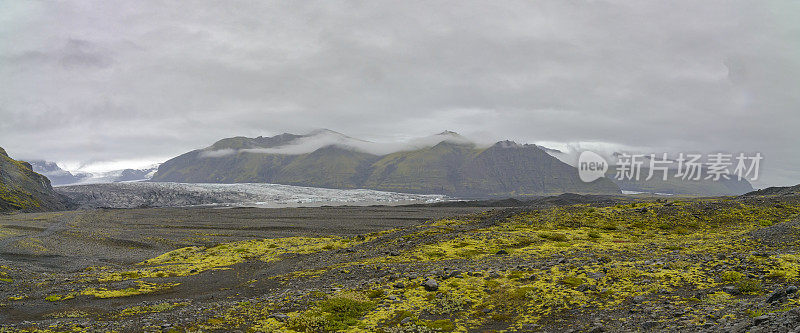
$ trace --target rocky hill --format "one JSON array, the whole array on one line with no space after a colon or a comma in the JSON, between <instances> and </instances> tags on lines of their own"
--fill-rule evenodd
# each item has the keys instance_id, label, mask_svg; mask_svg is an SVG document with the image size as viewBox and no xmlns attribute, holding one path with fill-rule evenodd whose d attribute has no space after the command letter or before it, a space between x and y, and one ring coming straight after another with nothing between
<instances>
[{"instance_id":1,"label":"rocky hill","mask_svg":"<svg viewBox=\"0 0 800 333\"><path fill-rule=\"evenodd\" d=\"M620 189L608 179L601 179L591 183L582 183L576 169L551 156L535 145L523 145L508 141L502 141L488 147L481 147L452 132L444 132L409 147L389 149L366 141L355 139L330 131L304 135L284 134L272 137L247 138L243 137L223 139L209 147L193 151L169 160L161 165L152 180L159 181L198 183L269 183L343 189L360 188L422 194L440 194L469 198L510 197L567 193L618 194Z\"/></svg>"},{"instance_id":2,"label":"rocky hill","mask_svg":"<svg viewBox=\"0 0 800 333\"><path fill-rule=\"evenodd\" d=\"M745 179L738 180L735 176L728 179L720 178L719 180L705 179L707 175L703 172L700 180L685 180L673 177L676 171L670 170L668 180L663 180L662 174L659 170L654 172L655 176L649 180L645 180L646 176L649 172L647 168L642 168L642 177L638 180L620 180L616 178L615 170L609 170L607 177L620 187L624 191L678 195L703 196L715 196L738 195L744 194L753 191L752 185Z\"/></svg>"},{"instance_id":3,"label":"rocky hill","mask_svg":"<svg viewBox=\"0 0 800 333\"><path fill-rule=\"evenodd\" d=\"M251 209L184 208L79 210L60 214L22 214L0 217L0 230L14 229L13 241L0 241L0 296L4 301L0 317L0 332L392 332L727 332L796 332L800 324L800 294L798 290L800 236L797 232L800 196L700 198L663 199L619 197L617 202L565 194L532 207L499 208L451 207L334 207L291 209ZM104 184L108 186L161 184Z\"/></svg>"},{"instance_id":4,"label":"rocky hill","mask_svg":"<svg viewBox=\"0 0 800 333\"><path fill-rule=\"evenodd\" d=\"M54 192L52 187L48 178L33 171L29 163L21 161L17 161L9 157L5 150L0 147L0 212L23 210L21 211L41 211L63 209L64 206L59 195Z\"/></svg>"},{"instance_id":5,"label":"rocky hill","mask_svg":"<svg viewBox=\"0 0 800 333\"><path fill-rule=\"evenodd\" d=\"M794 185L796 186L778 187L771 187L758 190L750 192L745 194L745 196L773 196L796 195L800 195L800 185Z\"/></svg>"}]
</instances>

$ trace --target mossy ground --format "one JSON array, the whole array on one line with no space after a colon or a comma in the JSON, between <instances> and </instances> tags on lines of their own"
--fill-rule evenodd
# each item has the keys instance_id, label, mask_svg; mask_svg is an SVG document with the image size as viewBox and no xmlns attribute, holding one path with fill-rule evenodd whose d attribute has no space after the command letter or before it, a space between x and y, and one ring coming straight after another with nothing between
<instances>
[{"instance_id":1,"label":"mossy ground","mask_svg":"<svg viewBox=\"0 0 800 333\"><path fill-rule=\"evenodd\" d=\"M12 326L16 329L73 330L83 328L171 331L382 332L585 330L599 325L608 330L650 330L683 331L702 327L724 329L758 316L797 308L799 300L792 296L772 304L763 301L772 290L800 283L800 244L796 241L771 247L748 235L750 231L796 219L800 211L800 199L793 197L774 198L732 198L646 201L611 205L578 205L506 210L440 220L357 237L288 237L182 248L128 267L99 266L75 275L73 282L46 286L49 293L40 297L50 303L97 302L107 299L132 300L127 305L98 309L55 309L44 322ZM14 270L2 267L2 278L14 279ZM24 302L24 298L8 298L3 303ZM437 288L425 287L427 280L436 280Z\"/></svg>"}]
</instances>

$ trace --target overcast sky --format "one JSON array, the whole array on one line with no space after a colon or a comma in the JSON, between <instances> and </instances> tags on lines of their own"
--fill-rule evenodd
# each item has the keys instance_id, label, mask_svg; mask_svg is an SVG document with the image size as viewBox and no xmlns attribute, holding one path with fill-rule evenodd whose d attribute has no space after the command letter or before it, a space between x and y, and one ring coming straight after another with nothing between
<instances>
[{"instance_id":1,"label":"overcast sky","mask_svg":"<svg viewBox=\"0 0 800 333\"><path fill-rule=\"evenodd\" d=\"M73 166L107 164L132 166L159 161L210 144L223 137L268 135L328 128L365 140L396 141L451 130L483 140L511 139L519 142L584 143L637 147L652 151L761 152L764 156L760 186L800 184L800 1L479 1L159 1L60 1L0 0L0 145L16 158L42 158Z\"/></svg>"}]
</instances>

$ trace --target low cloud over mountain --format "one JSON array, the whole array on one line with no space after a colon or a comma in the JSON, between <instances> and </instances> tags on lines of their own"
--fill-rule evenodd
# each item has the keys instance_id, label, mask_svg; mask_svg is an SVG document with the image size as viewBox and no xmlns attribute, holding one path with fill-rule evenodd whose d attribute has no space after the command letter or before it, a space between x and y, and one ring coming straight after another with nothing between
<instances>
[{"instance_id":1,"label":"low cloud over mountain","mask_svg":"<svg viewBox=\"0 0 800 333\"><path fill-rule=\"evenodd\" d=\"M482 1L325 3L258 2L245 5L222 2L183 3L144 0L119 3L95 1L0 1L0 38L10 43L0 58L0 143L21 158L81 164L131 160L160 161L224 137L303 132L319 127L332 128L375 142L398 142L446 129L499 141L577 143L601 142L613 146L641 146L650 151L760 151L767 157L759 187L800 183L800 154L794 129L800 127L800 102L794 88L800 85L800 30L792 13L800 11L797 1L566 1L560 0L488 2ZM395 150L381 147L371 153Z\"/></svg>"},{"instance_id":2,"label":"low cloud over mountain","mask_svg":"<svg viewBox=\"0 0 800 333\"><path fill-rule=\"evenodd\" d=\"M155 181L226 183L259 182L331 188L362 188L409 193L436 194L475 198L558 194L567 192L613 194L620 193L619 188L606 178L590 183L580 181L576 169L549 155L538 146L502 141L486 146L477 144L453 132L447 131L431 136L399 143L375 143L357 139L329 130L318 130L305 135L283 134L271 137L236 137L221 140L206 148L189 152L163 163L153 177Z\"/></svg>"}]
</instances>

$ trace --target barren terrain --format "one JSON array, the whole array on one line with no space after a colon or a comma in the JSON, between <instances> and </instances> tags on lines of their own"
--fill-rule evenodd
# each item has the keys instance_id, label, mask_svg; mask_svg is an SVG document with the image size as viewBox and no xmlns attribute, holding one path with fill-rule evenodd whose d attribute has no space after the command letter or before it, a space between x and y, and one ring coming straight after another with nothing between
<instances>
[{"instance_id":1,"label":"barren terrain","mask_svg":"<svg viewBox=\"0 0 800 333\"><path fill-rule=\"evenodd\" d=\"M800 274L797 230L800 199L794 195L694 199L588 200L546 200L523 207L339 207L274 209L242 208L219 209L205 208L116 209L0 215L0 320L7 331L275 331L320 332L327 331L382 332L491 331L521 332L608 331L667 331L782 332L797 331L800 315L797 287Z\"/></svg>"}]
</instances>

